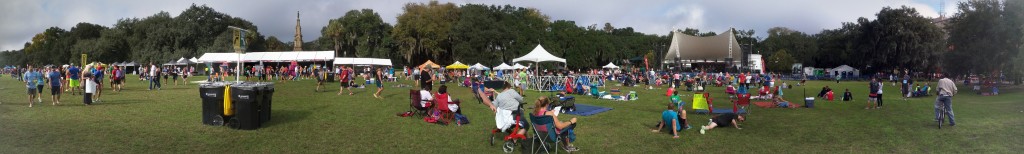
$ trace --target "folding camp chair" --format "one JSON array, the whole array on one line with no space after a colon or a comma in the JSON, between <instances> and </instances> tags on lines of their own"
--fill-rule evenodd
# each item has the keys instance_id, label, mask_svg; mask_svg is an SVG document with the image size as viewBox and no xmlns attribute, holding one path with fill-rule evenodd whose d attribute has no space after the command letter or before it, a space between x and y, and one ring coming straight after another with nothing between
<instances>
[{"instance_id":1,"label":"folding camp chair","mask_svg":"<svg viewBox=\"0 0 1024 154\"><path fill-rule=\"evenodd\" d=\"M544 150L545 153L550 153L551 151L558 152L558 148L561 138L556 132L554 128L553 120L555 120L550 116L535 116L534 114L530 114L531 127L533 127L533 136L531 142L531 153L537 153L541 150ZM544 126L548 128L543 131L539 131L538 126ZM537 145L540 145L538 149Z\"/></svg>"},{"instance_id":2,"label":"folding camp chair","mask_svg":"<svg viewBox=\"0 0 1024 154\"><path fill-rule=\"evenodd\" d=\"M750 105L750 94L737 94L737 101L734 102L733 114L734 113L739 113L740 108L741 109L746 110L746 113L749 114L750 112L750 110L746 108Z\"/></svg>"},{"instance_id":3,"label":"folding camp chair","mask_svg":"<svg viewBox=\"0 0 1024 154\"><path fill-rule=\"evenodd\" d=\"M410 96L410 111L424 116L428 115L428 111L432 108L430 108L431 104L428 103L427 106L421 106L420 101L421 103L421 96L419 90L410 90L409 94Z\"/></svg>"},{"instance_id":4,"label":"folding camp chair","mask_svg":"<svg viewBox=\"0 0 1024 154\"><path fill-rule=\"evenodd\" d=\"M439 117L438 121L442 121L446 124L450 124L452 121L456 121L454 116L455 112L450 110L448 107L449 104L454 104L458 105L461 104L460 100L456 99L451 101L452 102L447 102L448 97L451 97L447 95L433 95L435 96L434 105L434 110L440 114Z\"/></svg>"}]
</instances>

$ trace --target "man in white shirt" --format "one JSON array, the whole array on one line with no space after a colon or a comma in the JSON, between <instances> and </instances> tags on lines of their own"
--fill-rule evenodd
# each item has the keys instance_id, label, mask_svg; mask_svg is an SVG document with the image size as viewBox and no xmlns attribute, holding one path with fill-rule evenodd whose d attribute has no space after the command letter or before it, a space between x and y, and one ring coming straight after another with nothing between
<instances>
[{"instance_id":1,"label":"man in white shirt","mask_svg":"<svg viewBox=\"0 0 1024 154\"><path fill-rule=\"evenodd\" d=\"M150 63L151 67L149 69L149 73L150 83L149 90L153 90L154 86L155 87L159 90L160 89L159 76L159 72L157 66Z\"/></svg>"},{"instance_id":2,"label":"man in white shirt","mask_svg":"<svg viewBox=\"0 0 1024 154\"><path fill-rule=\"evenodd\" d=\"M938 90L937 91L938 95L935 102L935 113L936 121L940 120L940 115L944 114L948 117L950 126L955 126L954 114L951 105L951 97L956 94L958 90L953 81L946 77L942 77L939 81L937 86ZM939 76L943 76L940 73Z\"/></svg>"}]
</instances>

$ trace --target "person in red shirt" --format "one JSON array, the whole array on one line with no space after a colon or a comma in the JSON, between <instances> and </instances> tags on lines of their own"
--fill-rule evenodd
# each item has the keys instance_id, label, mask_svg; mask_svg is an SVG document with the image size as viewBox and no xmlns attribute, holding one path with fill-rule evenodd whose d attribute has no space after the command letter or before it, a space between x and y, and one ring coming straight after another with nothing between
<instances>
[{"instance_id":1,"label":"person in red shirt","mask_svg":"<svg viewBox=\"0 0 1024 154\"><path fill-rule=\"evenodd\" d=\"M341 95L345 89L348 89L349 91L349 95L353 95L353 93L349 87L350 87L349 82L350 84L349 78L350 80L351 69L343 66L342 71L338 74L339 76L339 81L341 82L338 95Z\"/></svg>"}]
</instances>

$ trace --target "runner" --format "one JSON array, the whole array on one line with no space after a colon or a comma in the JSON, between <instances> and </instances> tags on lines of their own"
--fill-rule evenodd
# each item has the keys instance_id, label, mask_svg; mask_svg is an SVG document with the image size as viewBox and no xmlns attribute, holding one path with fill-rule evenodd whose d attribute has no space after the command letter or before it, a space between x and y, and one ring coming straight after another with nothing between
<instances>
[{"instance_id":1,"label":"runner","mask_svg":"<svg viewBox=\"0 0 1024 154\"><path fill-rule=\"evenodd\" d=\"M349 83L350 83L350 78L351 70L347 67L342 66L341 72L338 74L340 83L339 93L336 95L341 95L344 91L344 90L348 89L349 93L349 95L353 95L353 92L351 91Z\"/></svg>"},{"instance_id":2,"label":"runner","mask_svg":"<svg viewBox=\"0 0 1024 154\"><path fill-rule=\"evenodd\" d=\"M378 89L374 95L374 97L382 99L384 98L381 96L380 95L384 88L383 87L383 79L382 81L383 72L382 68L377 68L375 73L374 74L374 78L376 82L375 82Z\"/></svg>"},{"instance_id":3,"label":"runner","mask_svg":"<svg viewBox=\"0 0 1024 154\"><path fill-rule=\"evenodd\" d=\"M55 105L60 104L60 96L61 90L62 80L60 76L61 73L60 73L59 69L54 69L49 72L49 80L51 88L50 91L51 91L51 95L52 105Z\"/></svg>"}]
</instances>

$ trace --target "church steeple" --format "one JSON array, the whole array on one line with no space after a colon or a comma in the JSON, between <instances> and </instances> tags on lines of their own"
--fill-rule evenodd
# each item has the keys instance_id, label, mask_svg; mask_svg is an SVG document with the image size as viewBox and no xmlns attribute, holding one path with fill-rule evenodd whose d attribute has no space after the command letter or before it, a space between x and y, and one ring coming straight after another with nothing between
<instances>
[{"instance_id":1,"label":"church steeple","mask_svg":"<svg viewBox=\"0 0 1024 154\"><path fill-rule=\"evenodd\" d=\"M302 51L302 42L303 44L302 37L300 22L299 13L297 10L297 15L295 31L296 31L294 42L293 51Z\"/></svg>"}]
</instances>

